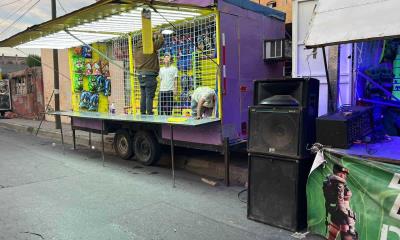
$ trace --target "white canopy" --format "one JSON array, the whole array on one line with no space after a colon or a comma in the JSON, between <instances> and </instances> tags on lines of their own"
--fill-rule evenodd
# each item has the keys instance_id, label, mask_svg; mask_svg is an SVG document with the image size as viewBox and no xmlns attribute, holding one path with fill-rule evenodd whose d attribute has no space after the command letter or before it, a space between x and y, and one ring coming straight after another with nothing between
<instances>
[{"instance_id":1,"label":"white canopy","mask_svg":"<svg viewBox=\"0 0 400 240\"><path fill-rule=\"evenodd\" d=\"M310 29L305 41L306 48L312 48L351 42L370 40L376 39L400 37L400 0L319 0L310 24Z\"/></svg>"},{"instance_id":2,"label":"white canopy","mask_svg":"<svg viewBox=\"0 0 400 240\"><path fill-rule=\"evenodd\" d=\"M171 28L171 24L179 21L192 19L198 16L212 12L212 7L202 7L195 5L179 4L174 1L156 0L100 0L93 4L52 20L31 27L11 37L0 42L0 47L33 48L45 48L62 49L82 45L83 43L88 44L95 42L104 41L137 31L142 28L141 15L143 8L149 9L152 13L151 18L153 27L162 27Z\"/></svg>"},{"instance_id":3,"label":"white canopy","mask_svg":"<svg viewBox=\"0 0 400 240\"><path fill-rule=\"evenodd\" d=\"M36 39L26 43L15 46L18 48L44 48L63 49L81 45L83 44L76 39L79 39L87 44L106 40L117 37L115 34L125 34L139 30L142 28L141 21L141 14L142 8L137 8L128 12L110 16L103 19L92 22L85 23L81 25L68 29L73 36L64 31L62 31ZM161 9L156 14L151 8L152 14L152 25L155 27L188 18L192 18L200 15L200 13L189 11L186 12L181 9L180 11L165 10Z\"/></svg>"}]
</instances>

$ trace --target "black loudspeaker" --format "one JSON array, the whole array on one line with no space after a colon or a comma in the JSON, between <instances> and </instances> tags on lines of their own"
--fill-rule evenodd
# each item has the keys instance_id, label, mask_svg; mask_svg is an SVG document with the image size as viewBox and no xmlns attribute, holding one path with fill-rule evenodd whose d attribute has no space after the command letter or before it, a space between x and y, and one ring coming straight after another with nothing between
<instances>
[{"instance_id":1,"label":"black loudspeaker","mask_svg":"<svg viewBox=\"0 0 400 240\"><path fill-rule=\"evenodd\" d=\"M299 107L305 108L316 107L318 110L319 84L319 80L311 78L310 79L300 78L291 78L293 79L267 80L256 80L254 83L254 105L263 105L263 101L272 97L276 96L280 96L289 97L293 99Z\"/></svg>"},{"instance_id":2,"label":"black loudspeaker","mask_svg":"<svg viewBox=\"0 0 400 240\"><path fill-rule=\"evenodd\" d=\"M248 218L253 220L293 231L298 231L304 229L307 223L306 184L308 174L312 163L311 159L303 160L295 160L288 158L283 158L272 156L261 156L249 154L248 200L247 209Z\"/></svg>"},{"instance_id":3,"label":"black loudspeaker","mask_svg":"<svg viewBox=\"0 0 400 240\"><path fill-rule=\"evenodd\" d=\"M348 148L356 141L362 139L373 131L373 107L351 106L339 112L322 116L316 119L316 142L320 143L327 146L338 148Z\"/></svg>"},{"instance_id":4,"label":"black loudspeaker","mask_svg":"<svg viewBox=\"0 0 400 240\"><path fill-rule=\"evenodd\" d=\"M315 142L315 120L318 115L319 81L314 79L295 79L291 80L287 80L255 81L255 98L256 106L249 108L249 125L248 148L248 153L276 155L299 159L310 157L310 153L306 148Z\"/></svg>"}]
</instances>

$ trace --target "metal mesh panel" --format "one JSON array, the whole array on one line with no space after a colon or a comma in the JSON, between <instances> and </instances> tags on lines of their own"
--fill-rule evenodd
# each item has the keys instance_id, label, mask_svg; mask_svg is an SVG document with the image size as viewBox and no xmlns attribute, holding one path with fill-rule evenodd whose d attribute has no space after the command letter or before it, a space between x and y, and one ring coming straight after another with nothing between
<instances>
[{"instance_id":1,"label":"metal mesh panel","mask_svg":"<svg viewBox=\"0 0 400 240\"><path fill-rule=\"evenodd\" d=\"M217 80L218 66L216 62L217 53L216 50L216 27L215 14L199 17L192 20L174 24L174 27L171 26L163 29L168 29L174 32L169 35L164 35L164 45L158 52L160 63L160 68L165 67L163 61L165 54L170 55L172 60L171 66L177 68L178 74L176 81L177 88L169 93L160 90L160 85L161 81L166 81L169 79L158 79L156 94L153 104L153 108L154 114L180 115L189 116L191 113L191 102L190 97L194 89L201 86L206 86L216 90L217 88ZM133 113L140 113L140 95L141 97L139 82L135 73L135 79L132 93L133 101ZM133 35L133 46L141 36L140 32ZM170 111L161 111L166 109Z\"/></svg>"},{"instance_id":2,"label":"metal mesh panel","mask_svg":"<svg viewBox=\"0 0 400 240\"><path fill-rule=\"evenodd\" d=\"M218 70L216 44L216 17L213 13L212 15L197 17L191 20L180 22L162 29L168 29L174 32L168 35L164 35L164 44L158 52L160 63L160 68L166 67L163 62L165 55L171 55L171 67L177 69L177 78L164 78L159 76L157 79L157 88L153 104L153 112L157 115L162 115L191 116L191 95L196 88L204 86L217 90L217 79ZM124 36L113 39L109 41L91 45L97 50L92 53L97 56L96 61L107 62L108 69L103 69L103 74L108 71L111 81L111 94L100 99L99 106L99 111L111 111L114 109L116 114L140 114L140 102L141 94L138 76L131 66L129 51L129 41L130 37ZM160 91L160 85L162 81L171 81L175 83L175 87L169 91L164 90ZM137 32L132 35L132 49L137 41L141 36L141 32ZM99 55L106 55L106 59ZM96 54L98 50L102 54Z\"/></svg>"},{"instance_id":3,"label":"metal mesh panel","mask_svg":"<svg viewBox=\"0 0 400 240\"><path fill-rule=\"evenodd\" d=\"M131 106L131 87L129 65L128 36L114 39L108 43L107 52L107 56L112 60L114 64L110 64L110 74L112 81L112 92L109 98L109 103L113 105L117 114L128 113Z\"/></svg>"}]
</instances>

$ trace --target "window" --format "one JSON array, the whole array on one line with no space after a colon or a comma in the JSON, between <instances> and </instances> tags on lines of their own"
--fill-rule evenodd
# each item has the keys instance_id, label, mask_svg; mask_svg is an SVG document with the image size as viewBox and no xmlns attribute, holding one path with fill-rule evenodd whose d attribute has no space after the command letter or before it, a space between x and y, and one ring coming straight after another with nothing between
<instances>
[{"instance_id":1,"label":"window","mask_svg":"<svg viewBox=\"0 0 400 240\"><path fill-rule=\"evenodd\" d=\"M14 91L16 94L17 95L25 95L27 91L25 78L18 78L15 80Z\"/></svg>"},{"instance_id":2,"label":"window","mask_svg":"<svg viewBox=\"0 0 400 240\"><path fill-rule=\"evenodd\" d=\"M271 8L275 8L277 5L276 1L271 1L267 3L266 6Z\"/></svg>"},{"instance_id":3,"label":"window","mask_svg":"<svg viewBox=\"0 0 400 240\"><path fill-rule=\"evenodd\" d=\"M34 91L33 76L31 75L29 75L27 79L26 88L26 93L29 94L33 93Z\"/></svg>"}]
</instances>

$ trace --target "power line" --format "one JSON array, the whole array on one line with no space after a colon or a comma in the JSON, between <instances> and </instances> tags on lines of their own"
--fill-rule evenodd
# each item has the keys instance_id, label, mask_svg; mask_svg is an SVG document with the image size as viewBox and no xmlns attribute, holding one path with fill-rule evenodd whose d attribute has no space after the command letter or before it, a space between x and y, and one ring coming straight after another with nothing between
<instances>
[{"instance_id":1,"label":"power line","mask_svg":"<svg viewBox=\"0 0 400 240\"><path fill-rule=\"evenodd\" d=\"M68 13L67 12L61 3L61 1L59 0L57 0L58 3L61 8L64 12L64 13Z\"/></svg>"},{"instance_id":2,"label":"power line","mask_svg":"<svg viewBox=\"0 0 400 240\"><path fill-rule=\"evenodd\" d=\"M12 23L3 31L0 34L0 35L3 34L9 29L22 18L41 1L39 0L38 0L30 7L20 16Z\"/></svg>"},{"instance_id":3,"label":"power line","mask_svg":"<svg viewBox=\"0 0 400 240\"><path fill-rule=\"evenodd\" d=\"M0 7L2 7L10 5L14 3L16 3L20 1L21 0L15 0L15 1L3 4L4 5L0 5Z\"/></svg>"},{"instance_id":4,"label":"power line","mask_svg":"<svg viewBox=\"0 0 400 240\"><path fill-rule=\"evenodd\" d=\"M6 21L6 20L11 18L11 17L17 13L22 9L28 4L34 0L29 0L29 2L25 4L24 4L17 9L17 10L12 12L6 16L2 22L0 22L0 25Z\"/></svg>"}]
</instances>

